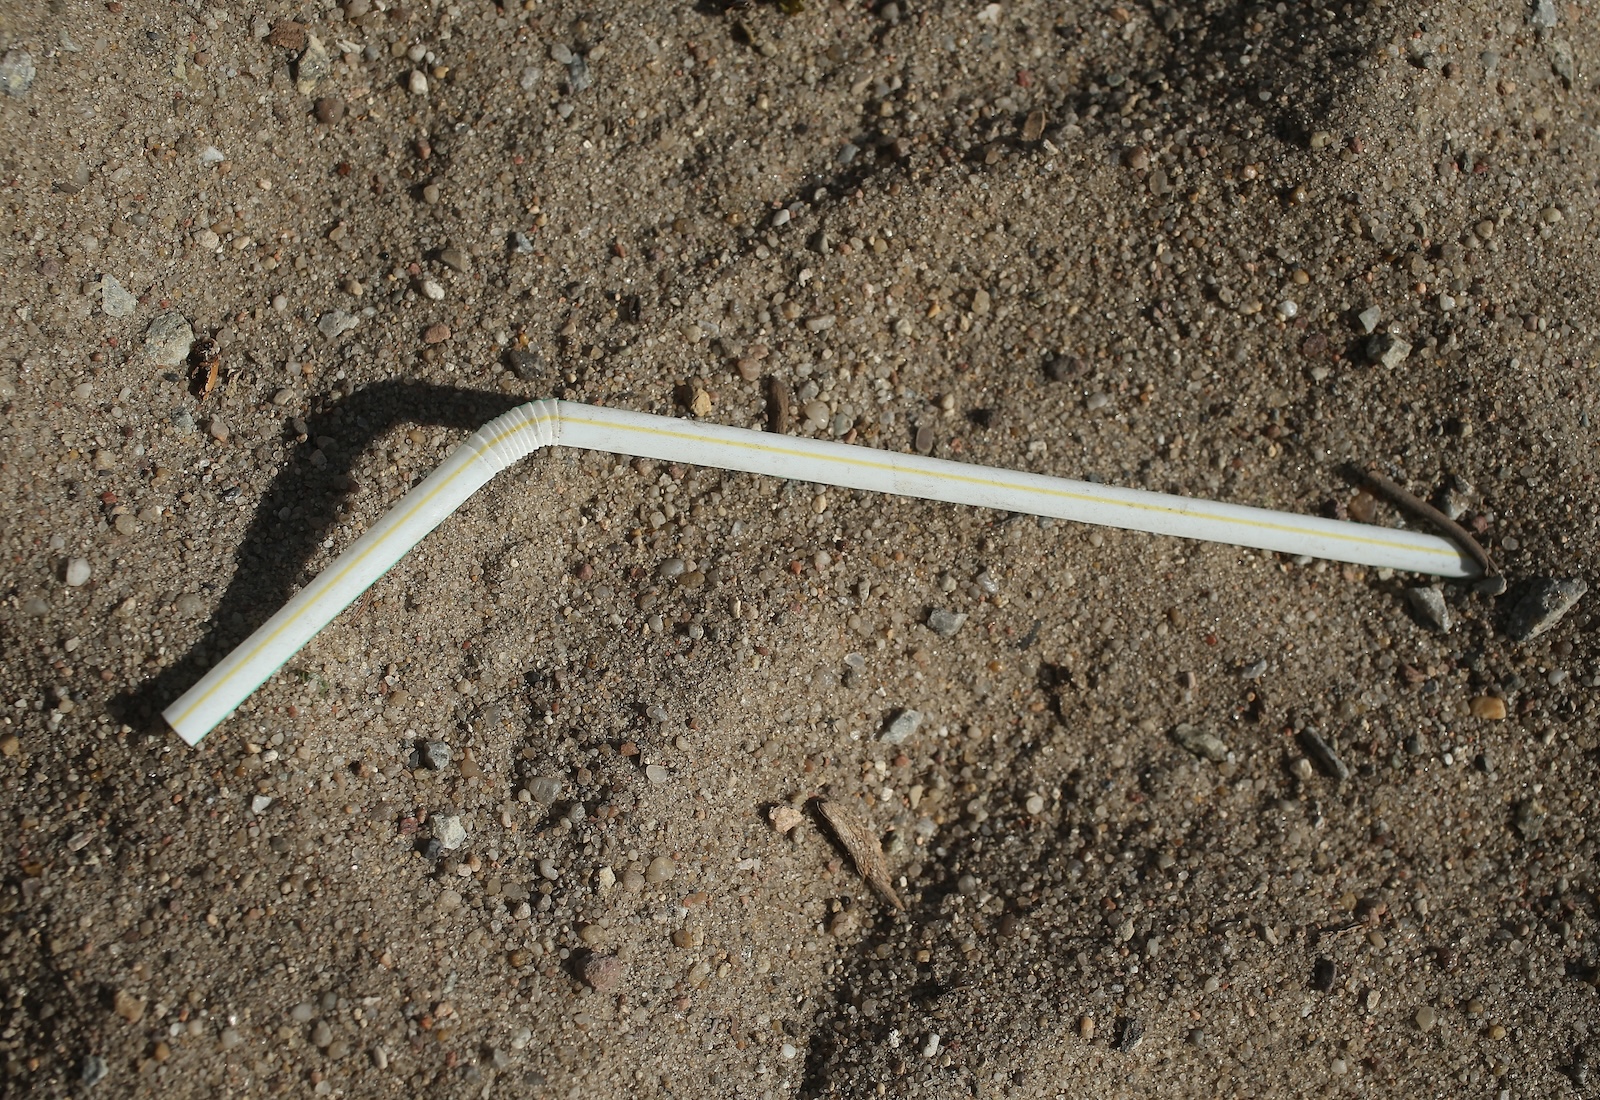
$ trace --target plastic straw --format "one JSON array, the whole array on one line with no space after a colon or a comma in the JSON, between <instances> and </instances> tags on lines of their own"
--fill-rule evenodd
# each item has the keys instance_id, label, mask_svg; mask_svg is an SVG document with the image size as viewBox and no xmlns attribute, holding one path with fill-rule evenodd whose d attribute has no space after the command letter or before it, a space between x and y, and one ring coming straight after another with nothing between
<instances>
[{"instance_id":1,"label":"plastic straw","mask_svg":"<svg viewBox=\"0 0 1600 1100\"><path fill-rule=\"evenodd\" d=\"M555 444L1028 514L1447 577L1476 577L1480 568L1455 544L1435 536L1133 489L1127 489L858 446L559 401L532 401L499 417L475 433L315 579L162 714L188 744L196 744L338 614L496 473L540 448Z\"/></svg>"}]
</instances>

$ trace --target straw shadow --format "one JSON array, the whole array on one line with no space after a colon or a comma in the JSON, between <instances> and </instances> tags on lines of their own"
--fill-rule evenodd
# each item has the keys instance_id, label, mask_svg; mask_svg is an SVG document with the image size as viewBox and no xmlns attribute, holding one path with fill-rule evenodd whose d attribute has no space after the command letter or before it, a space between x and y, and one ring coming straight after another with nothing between
<instances>
[{"instance_id":1,"label":"straw shadow","mask_svg":"<svg viewBox=\"0 0 1600 1100\"><path fill-rule=\"evenodd\" d=\"M263 623L308 579L305 567L337 518L334 507L350 491L350 466L374 440L401 423L472 430L525 401L526 397L397 380L380 382L336 401L327 400L306 418L307 432L263 495L248 530L235 555L235 567L224 594L209 621L204 635L185 655L146 680L114 696L109 703L112 715L125 724L148 729L160 724L160 710L191 686L207 669ZM310 459L320 437L338 438L341 447L318 463ZM307 514L290 522L282 518L283 511L297 506Z\"/></svg>"}]
</instances>

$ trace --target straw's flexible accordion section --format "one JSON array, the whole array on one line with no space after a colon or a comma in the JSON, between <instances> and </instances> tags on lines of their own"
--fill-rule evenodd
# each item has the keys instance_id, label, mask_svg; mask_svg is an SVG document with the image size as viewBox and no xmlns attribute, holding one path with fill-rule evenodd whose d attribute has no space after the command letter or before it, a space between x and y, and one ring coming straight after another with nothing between
<instances>
[{"instance_id":1,"label":"straw's flexible accordion section","mask_svg":"<svg viewBox=\"0 0 1600 1100\"><path fill-rule=\"evenodd\" d=\"M559 401L533 401L502 415L472 435L313 581L163 713L166 720L189 744L196 744L321 629L495 474L539 448L555 444L1076 521L1449 577L1475 576L1479 569L1454 543L1429 535L961 463L921 456Z\"/></svg>"}]
</instances>

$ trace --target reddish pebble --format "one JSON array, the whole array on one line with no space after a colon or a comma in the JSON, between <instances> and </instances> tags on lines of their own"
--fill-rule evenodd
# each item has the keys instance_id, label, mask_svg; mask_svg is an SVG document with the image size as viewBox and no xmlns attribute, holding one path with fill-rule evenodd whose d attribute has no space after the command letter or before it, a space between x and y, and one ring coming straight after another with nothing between
<instances>
[{"instance_id":1,"label":"reddish pebble","mask_svg":"<svg viewBox=\"0 0 1600 1100\"><path fill-rule=\"evenodd\" d=\"M429 326L423 333L424 342L431 345L441 343L451 339L451 328L443 322Z\"/></svg>"}]
</instances>

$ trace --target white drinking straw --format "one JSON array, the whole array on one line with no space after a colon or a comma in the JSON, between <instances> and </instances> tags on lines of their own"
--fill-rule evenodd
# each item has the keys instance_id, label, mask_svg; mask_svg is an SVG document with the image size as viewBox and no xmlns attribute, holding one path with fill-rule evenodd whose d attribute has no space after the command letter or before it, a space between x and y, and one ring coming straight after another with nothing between
<instances>
[{"instance_id":1,"label":"white drinking straw","mask_svg":"<svg viewBox=\"0 0 1600 1100\"><path fill-rule=\"evenodd\" d=\"M195 745L326 625L495 474L543 446L561 445L1041 516L1453 578L1478 576L1479 568L1455 543L1430 535L1132 489L1126 489L871 448L560 401L542 400L521 405L478 430L287 604L162 713L183 740Z\"/></svg>"}]
</instances>

